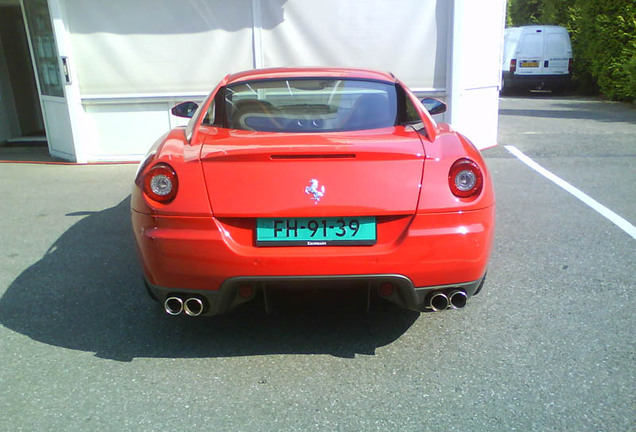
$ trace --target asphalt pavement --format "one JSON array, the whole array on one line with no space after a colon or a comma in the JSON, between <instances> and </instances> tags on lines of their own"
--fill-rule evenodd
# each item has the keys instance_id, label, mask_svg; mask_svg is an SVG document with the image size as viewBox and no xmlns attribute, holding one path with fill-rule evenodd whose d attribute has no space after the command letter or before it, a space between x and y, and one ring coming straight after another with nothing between
<instances>
[{"instance_id":1,"label":"asphalt pavement","mask_svg":"<svg viewBox=\"0 0 636 432\"><path fill-rule=\"evenodd\" d=\"M570 97L533 96L501 98L499 146L483 151L495 181L497 200L497 236L485 289L461 310L418 314L379 304L367 315L354 297L335 310L320 302L300 310L280 304L279 313L268 317L254 304L223 317L195 319L169 317L145 295L134 250L129 217L129 198L135 165L67 166L0 162L0 431L149 431L158 430L291 431L636 431L636 377L634 297L636 262L636 240L609 219L520 161L505 146L512 146L633 225L636 221L636 109L631 105ZM0 159L29 160L29 150L0 149ZM47 160L36 148L32 159Z\"/></svg>"}]
</instances>

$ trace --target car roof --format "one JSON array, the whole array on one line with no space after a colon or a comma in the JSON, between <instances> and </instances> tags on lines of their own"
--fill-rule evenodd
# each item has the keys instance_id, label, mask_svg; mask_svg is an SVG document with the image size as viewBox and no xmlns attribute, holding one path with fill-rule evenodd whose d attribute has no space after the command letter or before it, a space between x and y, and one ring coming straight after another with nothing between
<instances>
[{"instance_id":1,"label":"car roof","mask_svg":"<svg viewBox=\"0 0 636 432\"><path fill-rule=\"evenodd\" d=\"M395 82L394 74L365 69L351 68L320 68L314 67L312 68L271 68L250 70L228 75L227 80L227 84L232 84L247 81L273 79L298 78L348 78Z\"/></svg>"}]
</instances>

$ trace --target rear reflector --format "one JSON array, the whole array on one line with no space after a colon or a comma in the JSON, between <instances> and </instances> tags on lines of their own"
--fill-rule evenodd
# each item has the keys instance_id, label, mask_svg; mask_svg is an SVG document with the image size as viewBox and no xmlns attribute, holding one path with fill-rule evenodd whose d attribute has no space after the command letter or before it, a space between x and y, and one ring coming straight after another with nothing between
<instances>
[{"instance_id":1,"label":"rear reflector","mask_svg":"<svg viewBox=\"0 0 636 432\"><path fill-rule=\"evenodd\" d=\"M251 298L254 294L254 290L253 286L249 285L243 285L238 288L238 293L240 297L245 298Z\"/></svg>"},{"instance_id":2,"label":"rear reflector","mask_svg":"<svg viewBox=\"0 0 636 432\"><path fill-rule=\"evenodd\" d=\"M388 297L392 295L394 293L395 289L394 285L388 282L383 282L379 287L378 291L380 296L384 297Z\"/></svg>"}]
</instances>

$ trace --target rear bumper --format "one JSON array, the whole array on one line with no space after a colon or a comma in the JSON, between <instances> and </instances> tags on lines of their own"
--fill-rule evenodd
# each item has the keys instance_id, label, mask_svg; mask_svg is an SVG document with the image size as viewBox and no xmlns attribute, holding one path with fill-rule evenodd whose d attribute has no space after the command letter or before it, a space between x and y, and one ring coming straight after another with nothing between
<instances>
[{"instance_id":1,"label":"rear bumper","mask_svg":"<svg viewBox=\"0 0 636 432\"><path fill-rule=\"evenodd\" d=\"M387 299L410 309L422 310L427 296L434 290L449 290L459 287L469 296L475 292L486 271L494 235L494 206L475 211L425 214L389 220L378 226L378 243L372 246L266 247L254 247L249 221L220 221L212 217L167 217L147 215L133 211L132 222L146 280L153 295L160 301L173 294L200 296L207 300L207 314L221 313L246 300L237 295L237 289L243 285L251 285L257 290L280 284L293 287L322 285L328 286L341 282L362 285L376 291L383 282L389 282L396 287L395 293Z\"/></svg>"},{"instance_id":2,"label":"rear bumper","mask_svg":"<svg viewBox=\"0 0 636 432\"><path fill-rule=\"evenodd\" d=\"M461 291L469 298L476 294L485 280L485 276L473 282L427 287L415 287L409 279L401 275L349 275L326 277L322 276L288 277L239 277L226 280L218 291L204 290L177 289L157 286L150 284L146 281L147 287L152 297L163 303L168 297L179 297L183 301L193 297L202 300L203 308L202 315L217 315L228 311L259 296L267 298L268 292L280 289L293 290L309 290L327 287L331 290L341 286L348 289L354 288L365 289L370 297L377 296L393 303L403 308L416 311L433 310L430 304L432 295L442 293L449 297L456 291ZM246 297L241 296L240 289L246 286L250 286L253 290L250 296ZM394 290L384 295L380 287L387 283L391 284Z\"/></svg>"},{"instance_id":3,"label":"rear bumper","mask_svg":"<svg viewBox=\"0 0 636 432\"><path fill-rule=\"evenodd\" d=\"M503 72L503 76L504 84L506 89L541 89L545 88L549 89L556 88L563 88L569 85L571 81L571 74L549 75L520 75L509 72Z\"/></svg>"}]
</instances>

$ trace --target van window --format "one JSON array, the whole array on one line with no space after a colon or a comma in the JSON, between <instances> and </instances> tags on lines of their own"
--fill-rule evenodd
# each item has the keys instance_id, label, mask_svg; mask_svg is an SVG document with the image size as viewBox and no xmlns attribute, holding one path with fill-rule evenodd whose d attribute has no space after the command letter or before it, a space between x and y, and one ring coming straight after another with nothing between
<instances>
[{"instance_id":1,"label":"van window","mask_svg":"<svg viewBox=\"0 0 636 432\"><path fill-rule=\"evenodd\" d=\"M542 44L543 40L542 33L529 33L531 34L526 34L522 37L520 47L520 52L523 57L542 57Z\"/></svg>"}]
</instances>

